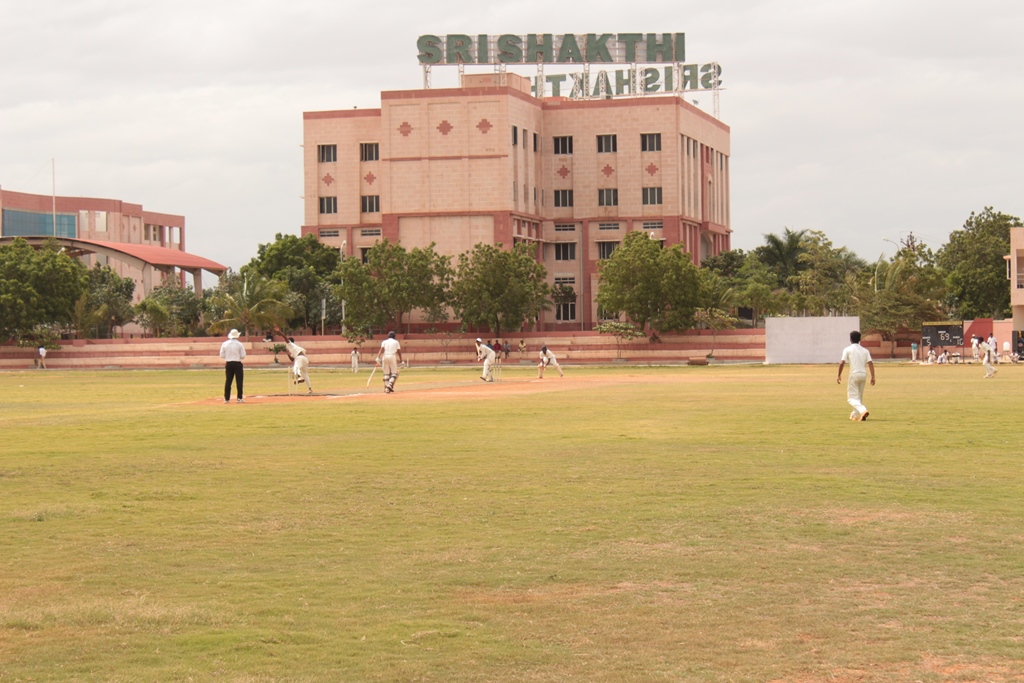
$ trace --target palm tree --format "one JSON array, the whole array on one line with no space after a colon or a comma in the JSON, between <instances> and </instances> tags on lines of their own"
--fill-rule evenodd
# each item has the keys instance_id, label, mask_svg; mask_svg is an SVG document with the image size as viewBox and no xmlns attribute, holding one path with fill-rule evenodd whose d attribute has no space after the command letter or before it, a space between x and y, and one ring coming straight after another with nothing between
<instances>
[{"instance_id":1,"label":"palm tree","mask_svg":"<svg viewBox=\"0 0 1024 683\"><path fill-rule=\"evenodd\" d=\"M223 288L213 296L213 307L223 311L223 318L212 323L209 328L210 333L217 334L232 328L241 329L246 337L251 331L272 329L279 326L294 314L292 310L284 301L288 293L284 284L267 278L256 272L245 272L239 275L231 277Z\"/></svg>"},{"instance_id":2,"label":"palm tree","mask_svg":"<svg viewBox=\"0 0 1024 683\"><path fill-rule=\"evenodd\" d=\"M762 261L778 274L780 285L789 287L789 278L797 274L799 270L799 256L804 250L802 242L808 230L793 231L785 227L782 237L771 233L764 235L765 244L756 250Z\"/></svg>"}]
</instances>

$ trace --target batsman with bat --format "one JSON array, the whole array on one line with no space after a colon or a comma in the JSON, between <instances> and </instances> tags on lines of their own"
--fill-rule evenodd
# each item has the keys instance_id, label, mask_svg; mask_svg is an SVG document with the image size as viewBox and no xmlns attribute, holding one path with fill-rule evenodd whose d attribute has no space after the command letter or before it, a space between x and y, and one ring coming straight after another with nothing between
<instances>
[{"instance_id":1,"label":"batsman with bat","mask_svg":"<svg viewBox=\"0 0 1024 683\"><path fill-rule=\"evenodd\" d=\"M496 356L494 350L477 337L476 341L477 361L483 360L483 367L481 379L486 382L493 382L492 367L495 361Z\"/></svg>"},{"instance_id":2,"label":"batsman with bat","mask_svg":"<svg viewBox=\"0 0 1024 683\"><path fill-rule=\"evenodd\" d=\"M540 356L540 362L538 365L538 379L543 379L544 370L550 365L554 367L558 372L560 377L564 377L564 373L559 365L555 356L548 348L546 345L541 347Z\"/></svg>"},{"instance_id":3,"label":"batsman with bat","mask_svg":"<svg viewBox=\"0 0 1024 683\"><path fill-rule=\"evenodd\" d=\"M382 365L384 376L384 383L385 393L394 393L394 386L399 373L399 364L402 360L400 343L397 341L395 331L390 331L388 336L382 343L375 362Z\"/></svg>"}]
</instances>

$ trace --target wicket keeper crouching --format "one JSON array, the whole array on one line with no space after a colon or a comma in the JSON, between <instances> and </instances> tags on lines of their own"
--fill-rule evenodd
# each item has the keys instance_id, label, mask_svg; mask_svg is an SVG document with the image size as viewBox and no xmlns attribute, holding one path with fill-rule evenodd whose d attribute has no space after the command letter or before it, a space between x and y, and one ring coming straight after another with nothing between
<instances>
[{"instance_id":1,"label":"wicket keeper crouching","mask_svg":"<svg viewBox=\"0 0 1024 683\"><path fill-rule=\"evenodd\" d=\"M382 368L385 393L393 393L395 383L399 373L399 364L402 360L400 343L396 340L396 332L392 331L388 333L388 338L383 341L376 361L381 364Z\"/></svg>"}]
</instances>

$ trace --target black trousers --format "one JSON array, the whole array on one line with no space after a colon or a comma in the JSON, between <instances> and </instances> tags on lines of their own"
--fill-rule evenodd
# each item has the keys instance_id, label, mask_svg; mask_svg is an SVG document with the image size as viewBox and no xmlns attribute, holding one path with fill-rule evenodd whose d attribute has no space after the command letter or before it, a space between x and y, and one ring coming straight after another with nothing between
<instances>
[{"instance_id":1,"label":"black trousers","mask_svg":"<svg viewBox=\"0 0 1024 683\"><path fill-rule=\"evenodd\" d=\"M242 361L227 361L225 367L225 380L224 397L225 401L230 400L232 381L235 381L237 392L237 397L240 399L244 397L243 388L244 370Z\"/></svg>"}]
</instances>

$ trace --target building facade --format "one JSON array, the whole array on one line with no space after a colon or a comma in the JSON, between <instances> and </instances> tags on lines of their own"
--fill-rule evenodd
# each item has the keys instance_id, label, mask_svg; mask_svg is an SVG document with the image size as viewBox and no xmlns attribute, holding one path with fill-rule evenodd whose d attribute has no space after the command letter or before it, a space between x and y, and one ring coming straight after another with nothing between
<instances>
[{"instance_id":1,"label":"building facade","mask_svg":"<svg viewBox=\"0 0 1024 683\"><path fill-rule=\"evenodd\" d=\"M56 238L65 248L91 268L95 264L108 265L121 276L132 278L136 283L133 302L137 303L167 275L191 273L197 293L202 291L201 271L206 270L220 276L226 269L223 265L185 252L185 220L183 216L146 211L139 205L118 200L29 194L0 189L0 241L7 242L20 236L37 245L43 238Z\"/></svg>"},{"instance_id":2,"label":"building facade","mask_svg":"<svg viewBox=\"0 0 1024 683\"><path fill-rule=\"evenodd\" d=\"M536 244L536 255L549 272L549 283L572 286L578 296L576 304L562 304L543 314L542 329L591 329L602 317L595 302L599 262L610 255L628 231L643 230L667 246L681 244L695 262L730 248L729 174L730 128L674 94L586 100L533 96L529 79L510 73L465 75L459 88L382 92L380 109L304 112L304 234L314 234L349 257L360 257L382 237L411 249L435 243L439 254L457 255L480 243L511 245L520 241Z\"/></svg>"}]
</instances>

